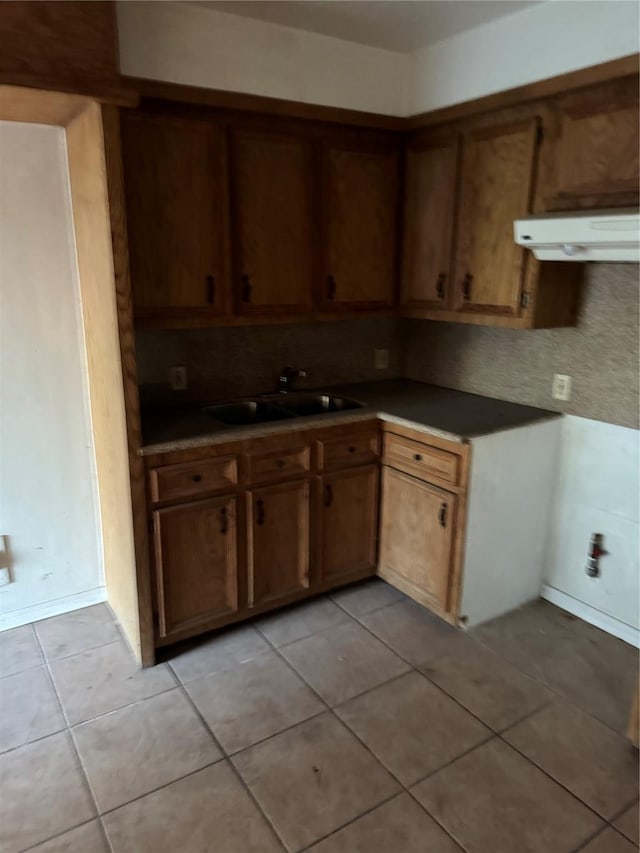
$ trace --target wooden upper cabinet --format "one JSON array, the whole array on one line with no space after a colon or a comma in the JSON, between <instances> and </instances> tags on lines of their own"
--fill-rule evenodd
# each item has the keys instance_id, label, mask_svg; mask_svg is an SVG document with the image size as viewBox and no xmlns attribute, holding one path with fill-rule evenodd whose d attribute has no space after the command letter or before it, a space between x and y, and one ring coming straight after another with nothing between
<instances>
[{"instance_id":1,"label":"wooden upper cabinet","mask_svg":"<svg viewBox=\"0 0 640 853\"><path fill-rule=\"evenodd\" d=\"M323 150L322 171L322 225L323 247L321 303L324 310L380 308L393 304L394 299L396 268L396 251L398 160L396 151L342 147L326 145Z\"/></svg>"},{"instance_id":2,"label":"wooden upper cabinet","mask_svg":"<svg viewBox=\"0 0 640 853\"><path fill-rule=\"evenodd\" d=\"M122 93L123 87L120 77L115 2L53 2L49 0L26 0L0 3L0 79L5 83L24 86L94 95L108 99Z\"/></svg>"},{"instance_id":3,"label":"wooden upper cabinet","mask_svg":"<svg viewBox=\"0 0 640 853\"><path fill-rule=\"evenodd\" d=\"M309 588L310 554L310 484L308 479L263 487L247 492L248 527L247 534L248 607L257 606L277 601Z\"/></svg>"},{"instance_id":4,"label":"wooden upper cabinet","mask_svg":"<svg viewBox=\"0 0 640 853\"><path fill-rule=\"evenodd\" d=\"M159 632L162 638L194 629L213 620L232 614L238 607L237 572L237 540L236 499L232 497L220 497L157 510L153 514L155 550L155 568L158 598Z\"/></svg>"},{"instance_id":5,"label":"wooden upper cabinet","mask_svg":"<svg viewBox=\"0 0 640 853\"><path fill-rule=\"evenodd\" d=\"M456 137L430 144L426 147L408 149L406 162L405 185L405 202L403 226L402 287L401 300L402 305L424 308L438 309L446 305L450 276L454 208L457 178L458 141Z\"/></svg>"},{"instance_id":6,"label":"wooden upper cabinet","mask_svg":"<svg viewBox=\"0 0 640 853\"><path fill-rule=\"evenodd\" d=\"M234 216L235 257L234 288L236 310L240 314L301 312L312 308L314 263L313 192L313 164L311 144L303 138L237 131L232 138L232 197Z\"/></svg>"},{"instance_id":7,"label":"wooden upper cabinet","mask_svg":"<svg viewBox=\"0 0 640 853\"><path fill-rule=\"evenodd\" d=\"M137 314L201 314L218 315L226 311L228 302L226 151L224 131L211 122L151 114L124 112L122 123L123 152L131 273L134 308Z\"/></svg>"},{"instance_id":8,"label":"wooden upper cabinet","mask_svg":"<svg viewBox=\"0 0 640 853\"><path fill-rule=\"evenodd\" d=\"M639 193L639 126L638 81L635 77L589 91L573 94L562 99L559 104L559 135L556 143L555 186L548 207L555 210L568 210L587 207L612 207L626 205L637 205Z\"/></svg>"},{"instance_id":9,"label":"wooden upper cabinet","mask_svg":"<svg viewBox=\"0 0 640 853\"><path fill-rule=\"evenodd\" d=\"M532 119L508 126L484 128L467 134L464 139L454 268L453 299L455 309L460 312L474 312L486 315L519 316L525 257L525 251L514 243L513 221L529 213L534 185L538 130L538 119Z\"/></svg>"}]
</instances>

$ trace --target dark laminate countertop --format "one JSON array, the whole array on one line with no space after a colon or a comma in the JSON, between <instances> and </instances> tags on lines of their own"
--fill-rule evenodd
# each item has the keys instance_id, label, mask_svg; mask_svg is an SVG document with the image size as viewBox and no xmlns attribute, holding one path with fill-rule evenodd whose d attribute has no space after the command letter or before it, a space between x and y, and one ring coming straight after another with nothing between
<instances>
[{"instance_id":1,"label":"dark laminate countertop","mask_svg":"<svg viewBox=\"0 0 640 853\"><path fill-rule=\"evenodd\" d=\"M330 387L320 390L352 398L366 404L359 409L247 426L229 426L216 421L201 412L198 404L145 411L142 416L143 440L142 454L146 455L301 429L368 420L377 417L386 421L407 426L457 442L467 442L476 437L514 428L559 415L550 411L402 379Z\"/></svg>"}]
</instances>

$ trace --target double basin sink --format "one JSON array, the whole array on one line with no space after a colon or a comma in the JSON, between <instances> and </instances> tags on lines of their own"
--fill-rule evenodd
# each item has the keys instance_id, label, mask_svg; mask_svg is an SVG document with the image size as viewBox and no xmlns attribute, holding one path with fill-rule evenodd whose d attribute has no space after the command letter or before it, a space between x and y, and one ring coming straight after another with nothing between
<instances>
[{"instance_id":1,"label":"double basin sink","mask_svg":"<svg viewBox=\"0 0 640 853\"><path fill-rule=\"evenodd\" d=\"M202 410L203 413L227 425L249 425L345 411L362 408L364 404L344 397L321 393L289 392L205 406Z\"/></svg>"}]
</instances>

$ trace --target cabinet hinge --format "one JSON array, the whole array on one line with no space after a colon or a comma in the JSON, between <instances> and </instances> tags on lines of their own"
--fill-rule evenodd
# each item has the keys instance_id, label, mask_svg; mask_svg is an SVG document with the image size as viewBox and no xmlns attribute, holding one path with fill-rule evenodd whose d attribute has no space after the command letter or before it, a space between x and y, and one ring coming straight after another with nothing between
<instances>
[{"instance_id":1,"label":"cabinet hinge","mask_svg":"<svg viewBox=\"0 0 640 853\"><path fill-rule=\"evenodd\" d=\"M522 308L528 308L529 306L529 294L526 292L522 292L521 295L520 300L520 304Z\"/></svg>"}]
</instances>

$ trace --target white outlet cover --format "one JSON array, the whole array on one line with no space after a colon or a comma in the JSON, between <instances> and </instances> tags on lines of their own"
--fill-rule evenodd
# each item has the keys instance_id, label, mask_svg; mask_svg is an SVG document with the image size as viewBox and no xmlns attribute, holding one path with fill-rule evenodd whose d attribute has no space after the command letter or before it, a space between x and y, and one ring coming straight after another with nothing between
<instances>
[{"instance_id":1,"label":"white outlet cover","mask_svg":"<svg viewBox=\"0 0 640 853\"><path fill-rule=\"evenodd\" d=\"M571 394L571 385L572 383L571 376L563 374L554 374L552 386L552 395L553 399L561 401L566 401L570 400Z\"/></svg>"}]
</instances>

